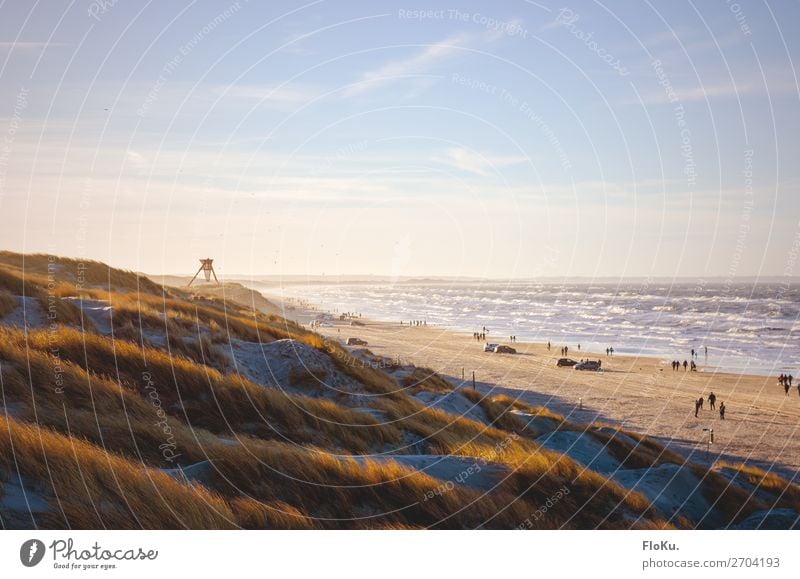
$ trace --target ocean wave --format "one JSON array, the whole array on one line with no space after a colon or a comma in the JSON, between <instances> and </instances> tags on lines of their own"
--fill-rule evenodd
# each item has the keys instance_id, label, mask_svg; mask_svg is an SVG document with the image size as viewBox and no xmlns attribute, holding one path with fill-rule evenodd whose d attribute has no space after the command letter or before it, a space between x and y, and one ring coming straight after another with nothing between
<instances>
[{"instance_id":1,"label":"ocean wave","mask_svg":"<svg viewBox=\"0 0 800 579\"><path fill-rule=\"evenodd\" d=\"M746 333L757 334L771 332L786 332L790 329L782 327L762 326L736 326L727 330L727 333L731 334L742 333Z\"/></svg>"},{"instance_id":2,"label":"ocean wave","mask_svg":"<svg viewBox=\"0 0 800 579\"><path fill-rule=\"evenodd\" d=\"M500 335L516 334L520 340L546 338L567 343L614 342L615 348L658 350L669 355L703 345L741 357L741 365L756 359L770 361L773 365L789 359L788 344L796 351L800 335L800 289L776 293L776 289L745 285L696 287L688 284L644 287L633 283L624 286L565 284L553 285L523 282L491 286L490 282L465 284L454 282L436 284L370 285L362 284L326 286L317 285L282 287L284 295L300 298L331 310L361 312L364 316L391 321L401 319L425 319L467 331L485 325Z\"/></svg>"}]
</instances>

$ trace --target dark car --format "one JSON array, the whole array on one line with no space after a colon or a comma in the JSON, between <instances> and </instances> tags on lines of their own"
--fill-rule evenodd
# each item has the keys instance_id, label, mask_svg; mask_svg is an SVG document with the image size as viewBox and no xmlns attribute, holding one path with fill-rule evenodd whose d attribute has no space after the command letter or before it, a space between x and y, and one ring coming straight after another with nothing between
<instances>
[{"instance_id":1,"label":"dark car","mask_svg":"<svg viewBox=\"0 0 800 579\"><path fill-rule=\"evenodd\" d=\"M559 367L567 367L574 366L579 363L578 362L572 359L566 358L560 358L557 363L558 368Z\"/></svg>"},{"instance_id":2,"label":"dark car","mask_svg":"<svg viewBox=\"0 0 800 579\"><path fill-rule=\"evenodd\" d=\"M509 346L505 345L496 345L493 351L496 353L500 353L515 354L518 352L515 349Z\"/></svg>"},{"instance_id":3,"label":"dark car","mask_svg":"<svg viewBox=\"0 0 800 579\"><path fill-rule=\"evenodd\" d=\"M351 346L353 345L358 346L365 346L369 344L366 341L359 338L352 337L347 339L346 345Z\"/></svg>"},{"instance_id":4,"label":"dark car","mask_svg":"<svg viewBox=\"0 0 800 579\"><path fill-rule=\"evenodd\" d=\"M573 366L575 370L591 371L597 371L601 370L601 363L597 361L592 361L588 360L577 364Z\"/></svg>"}]
</instances>

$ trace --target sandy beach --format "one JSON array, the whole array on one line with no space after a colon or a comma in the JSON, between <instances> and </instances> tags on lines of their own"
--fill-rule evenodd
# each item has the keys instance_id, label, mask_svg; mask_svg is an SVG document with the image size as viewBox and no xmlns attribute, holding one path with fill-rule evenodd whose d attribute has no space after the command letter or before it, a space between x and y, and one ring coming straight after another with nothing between
<instances>
[{"instance_id":1,"label":"sandy beach","mask_svg":"<svg viewBox=\"0 0 800 579\"><path fill-rule=\"evenodd\" d=\"M705 359L702 352L697 360L698 372L673 371L669 360L642 357L620 356L607 357L605 353L578 352L577 344L553 344L549 352L545 344L515 342L517 355L486 353L472 335L431 326L414 326L360 319L364 326L351 326L349 321L336 320L317 329L324 336L341 340L356 336L367 341L369 350L379 355L430 368L460 385L463 370L465 379L463 387L471 389L474 370L478 389L485 392L504 393L532 404L543 405L577 423L602 422L623 426L651 437L697 462L712 463L716 460L748 462L793 478L800 466L800 399L796 383L786 396L774 377L704 371ZM602 360L603 372L584 372L556 366L562 345L569 345L569 358ZM285 316L306 323L322 313L309 304L290 300L285 303ZM707 400L698 417L694 417L694 401L702 395L706 399L711 391L727 408L725 420L720 420L719 413L709 409ZM703 428L714 429L714 442L706 459L708 433ZM508 337L493 336L490 332L486 341L509 344ZM713 364L713 353L709 353L709 365Z\"/></svg>"}]
</instances>

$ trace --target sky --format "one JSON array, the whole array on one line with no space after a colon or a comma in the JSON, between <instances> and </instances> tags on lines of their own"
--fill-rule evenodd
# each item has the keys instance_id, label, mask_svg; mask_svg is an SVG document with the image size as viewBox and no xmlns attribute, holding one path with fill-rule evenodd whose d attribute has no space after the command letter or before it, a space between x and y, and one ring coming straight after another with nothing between
<instances>
[{"instance_id":1,"label":"sky","mask_svg":"<svg viewBox=\"0 0 800 579\"><path fill-rule=\"evenodd\" d=\"M123 268L154 273L194 273L200 257L213 257L220 274L538 277L719 277L800 275L800 85L798 81L800 4L796 2L529 2L341 2L135 2L131 0L9 1L0 5L0 249L98 259Z\"/></svg>"}]
</instances>

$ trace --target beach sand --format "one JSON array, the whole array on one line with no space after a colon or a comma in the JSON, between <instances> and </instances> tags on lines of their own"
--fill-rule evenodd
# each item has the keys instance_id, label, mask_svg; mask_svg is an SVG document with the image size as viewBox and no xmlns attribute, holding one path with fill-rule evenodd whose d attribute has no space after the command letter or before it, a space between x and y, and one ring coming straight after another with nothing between
<instances>
[{"instance_id":1,"label":"beach sand","mask_svg":"<svg viewBox=\"0 0 800 579\"><path fill-rule=\"evenodd\" d=\"M368 341L367 348L377 355L432 369L461 385L462 368L466 379L461 387L472 388L471 376L474 370L477 390L494 394L506 394L535 405L543 405L577 423L601 422L621 426L648 436L697 462L709 464L719 459L753 464L794 478L800 466L800 397L796 383L787 397L775 377L721 373L713 370L704 371L705 357L700 353L697 372L672 371L669 360L579 352L576 344L569 344L569 358L601 359L604 372L584 372L556 365L561 345L553 343L551 352L542 344L518 342L512 345L519 353L515 355L483 352L483 342L476 341L471 335L430 326L412 327L406 324L359 320L365 326L351 326L349 321L337 321L317 329L322 335L343 341L352 336ZM717 408L722 401L727 409L725 420L720 420L719 413L709 409L707 400L698 418L694 418L694 402L701 394L705 399L712 390L717 395ZM295 302L287 302L286 317L307 323L320 313ZM714 443L706 460L708 433L702 428L714 428ZM508 340L489 334L486 341L509 344ZM709 353L709 364L713 364L713 353Z\"/></svg>"}]
</instances>

